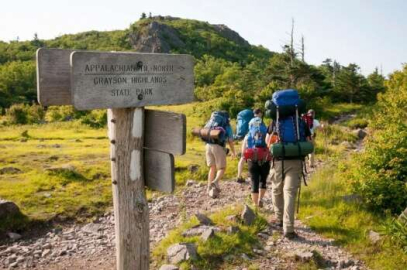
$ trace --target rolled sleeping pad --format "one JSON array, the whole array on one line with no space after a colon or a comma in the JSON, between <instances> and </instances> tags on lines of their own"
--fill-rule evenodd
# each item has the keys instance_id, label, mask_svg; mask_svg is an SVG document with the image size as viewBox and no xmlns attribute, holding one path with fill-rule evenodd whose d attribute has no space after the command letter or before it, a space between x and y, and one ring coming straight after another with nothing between
<instances>
[{"instance_id":1,"label":"rolled sleeping pad","mask_svg":"<svg viewBox=\"0 0 407 270\"><path fill-rule=\"evenodd\" d=\"M216 140L221 138L223 131L218 129L212 129L195 127L195 128L192 129L192 134L196 136L198 136L202 138L208 138Z\"/></svg>"},{"instance_id":2,"label":"rolled sleeping pad","mask_svg":"<svg viewBox=\"0 0 407 270\"><path fill-rule=\"evenodd\" d=\"M302 157L306 156L314 151L314 146L311 142L305 141L307 142L287 143L276 143L271 145L270 150L271 153L274 158L293 157ZM300 154L300 150L298 144L300 145L301 151L301 156ZM284 145L284 149L283 151L283 147Z\"/></svg>"}]
</instances>

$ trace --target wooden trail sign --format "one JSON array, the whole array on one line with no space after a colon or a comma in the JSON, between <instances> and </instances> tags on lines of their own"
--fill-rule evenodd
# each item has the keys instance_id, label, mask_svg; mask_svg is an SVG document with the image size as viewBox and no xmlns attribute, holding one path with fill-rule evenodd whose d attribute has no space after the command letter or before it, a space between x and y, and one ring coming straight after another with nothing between
<instances>
[{"instance_id":1,"label":"wooden trail sign","mask_svg":"<svg viewBox=\"0 0 407 270\"><path fill-rule=\"evenodd\" d=\"M78 109L108 108L108 130L111 147L111 171L115 219L117 270L138 269L144 270L149 268L149 231L148 208L144 187L146 185L152 188L166 192L172 192L175 186L174 173L174 155L181 155L185 153L186 143L186 115L160 111L146 110L141 106L149 105L186 103L193 100L193 62L191 56L181 55L125 53L75 52L70 50L40 49L37 53L38 100L43 106L72 104Z\"/></svg>"},{"instance_id":2,"label":"wooden trail sign","mask_svg":"<svg viewBox=\"0 0 407 270\"><path fill-rule=\"evenodd\" d=\"M174 191L175 187L175 180L174 159L173 155L163 152L145 149L144 154L144 174L146 185L151 189L170 193Z\"/></svg>"},{"instance_id":3,"label":"wooden trail sign","mask_svg":"<svg viewBox=\"0 0 407 270\"><path fill-rule=\"evenodd\" d=\"M121 53L82 52L73 52L71 55L71 92L73 105L79 110L85 110L101 108L116 108L139 107L148 105L179 104L189 102L193 100L193 89L194 85L193 72L193 58L188 55Z\"/></svg>"},{"instance_id":4,"label":"wooden trail sign","mask_svg":"<svg viewBox=\"0 0 407 270\"><path fill-rule=\"evenodd\" d=\"M71 70L69 62L70 60L70 56L73 50L57 49L44 49L42 48L37 50L36 54L37 76L37 95L38 101L42 106L61 105L72 105L71 96Z\"/></svg>"},{"instance_id":5,"label":"wooden trail sign","mask_svg":"<svg viewBox=\"0 0 407 270\"><path fill-rule=\"evenodd\" d=\"M143 270L149 268L149 224L148 203L145 194L143 168L143 140L144 112L144 108L130 108L126 109L108 109L108 120L109 136L111 144L111 169L115 223L116 245L116 255L117 269L121 270L138 269Z\"/></svg>"},{"instance_id":6,"label":"wooden trail sign","mask_svg":"<svg viewBox=\"0 0 407 270\"><path fill-rule=\"evenodd\" d=\"M181 114L155 110L145 110L145 133L144 148L152 149L176 155L183 155L186 151L186 118L184 114Z\"/></svg>"}]
</instances>

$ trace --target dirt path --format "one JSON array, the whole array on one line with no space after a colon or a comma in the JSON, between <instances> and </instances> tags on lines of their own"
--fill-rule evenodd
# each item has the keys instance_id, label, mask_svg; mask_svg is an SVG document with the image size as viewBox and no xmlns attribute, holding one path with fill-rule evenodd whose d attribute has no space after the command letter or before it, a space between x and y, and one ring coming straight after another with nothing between
<instances>
[{"instance_id":1,"label":"dirt path","mask_svg":"<svg viewBox=\"0 0 407 270\"><path fill-rule=\"evenodd\" d=\"M12 256L21 261L15 269L33 268L40 269L115 269L114 236L114 227L113 214L109 213L91 225L66 227L60 232L51 232L40 238L20 241L14 244L0 247L0 265L5 266L5 261ZM204 212L211 213L232 204L245 202L250 194L250 186L248 182L241 184L231 181L224 181L221 186L223 190L219 199L210 199L206 194L206 187L204 183L190 182L190 186L185 188L179 196L169 195L154 199L150 206L150 233L152 246L164 237L171 230L187 218L198 212ZM280 237L276 240L273 236L263 240L266 250L257 257L253 258L251 263L259 265L260 269L295 269L291 259L283 258L292 251L317 251L325 261L329 270L341 265L344 270L348 265L352 269L363 269L360 263L347 253L334 245L332 240L323 238L296 220L296 230L301 238L290 242ZM265 199L265 208L271 211L271 198L269 192ZM270 226L271 230L281 233L280 229ZM6 251L14 248L18 251L11 253Z\"/></svg>"},{"instance_id":2,"label":"dirt path","mask_svg":"<svg viewBox=\"0 0 407 270\"><path fill-rule=\"evenodd\" d=\"M54 230L37 238L25 239L0 246L0 269L24 269L31 268L48 270L61 269L115 269L114 230L114 218L112 213L108 213L103 217L99 218L96 222L90 224L69 226L60 230ZM240 184L230 180L221 182L222 193L220 199L211 199L206 194L206 184L202 182L189 181L184 189L178 195L167 195L154 199L149 203L150 213L150 238L152 248L159 241L165 237L167 233L195 213L201 212L212 213L229 205L246 202L250 193L250 186L248 182ZM259 269L295 269L294 257L300 258L308 256L313 256L317 253L327 269L366 269L361 262L355 259L348 253L335 245L332 239L327 239L312 231L300 221L296 220L295 226L300 239L290 241L281 237L281 229L270 225L269 234L259 235L264 249L256 250L257 256L250 259L250 263L258 265ZM265 209L267 213L272 213L270 192L267 192L265 200ZM316 167L323 166L319 160ZM151 269L157 269L156 265L152 265Z\"/></svg>"}]
</instances>

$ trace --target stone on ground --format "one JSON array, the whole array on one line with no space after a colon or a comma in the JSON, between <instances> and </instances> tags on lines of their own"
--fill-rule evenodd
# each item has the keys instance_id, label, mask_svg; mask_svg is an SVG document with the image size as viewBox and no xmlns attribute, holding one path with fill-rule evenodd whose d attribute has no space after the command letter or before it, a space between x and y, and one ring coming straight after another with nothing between
<instances>
[{"instance_id":1,"label":"stone on ground","mask_svg":"<svg viewBox=\"0 0 407 270\"><path fill-rule=\"evenodd\" d=\"M20 213L20 211L17 205L14 203L13 202L0 199L0 219L2 220L9 216L12 216Z\"/></svg>"},{"instance_id":2,"label":"stone on ground","mask_svg":"<svg viewBox=\"0 0 407 270\"><path fill-rule=\"evenodd\" d=\"M381 240L381 238L380 234L372 230L370 230L369 233L369 238L372 243L375 244Z\"/></svg>"},{"instance_id":3,"label":"stone on ground","mask_svg":"<svg viewBox=\"0 0 407 270\"><path fill-rule=\"evenodd\" d=\"M249 225L249 226L253 224L255 220L256 216L253 210L247 205L245 205L241 215L242 220L245 225Z\"/></svg>"},{"instance_id":4,"label":"stone on ground","mask_svg":"<svg viewBox=\"0 0 407 270\"><path fill-rule=\"evenodd\" d=\"M176 264L182 261L190 259L194 259L197 258L197 253L195 245L192 243L179 243L171 246L167 249L167 255L168 261L172 264Z\"/></svg>"},{"instance_id":5,"label":"stone on ground","mask_svg":"<svg viewBox=\"0 0 407 270\"><path fill-rule=\"evenodd\" d=\"M0 175L5 174L17 174L23 172L19 169L14 167L3 167L5 168L1 168L0 171Z\"/></svg>"},{"instance_id":6,"label":"stone on ground","mask_svg":"<svg viewBox=\"0 0 407 270\"><path fill-rule=\"evenodd\" d=\"M204 242L208 241L209 239L214 237L215 235L215 230L213 228L209 228L207 229L202 233L201 238Z\"/></svg>"},{"instance_id":7,"label":"stone on ground","mask_svg":"<svg viewBox=\"0 0 407 270\"><path fill-rule=\"evenodd\" d=\"M170 265L166 264L168 265L163 265L158 269L161 270L177 270L180 269L176 266L174 265Z\"/></svg>"},{"instance_id":8,"label":"stone on ground","mask_svg":"<svg viewBox=\"0 0 407 270\"><path fill-rule=\"evenodd\" d=\"M213 224L212 220L205 215L201 213L197 213L196 215L195 213L195 216L198 220L200 223L200 225L211 225Z\"/></svg>"}]
</instances>

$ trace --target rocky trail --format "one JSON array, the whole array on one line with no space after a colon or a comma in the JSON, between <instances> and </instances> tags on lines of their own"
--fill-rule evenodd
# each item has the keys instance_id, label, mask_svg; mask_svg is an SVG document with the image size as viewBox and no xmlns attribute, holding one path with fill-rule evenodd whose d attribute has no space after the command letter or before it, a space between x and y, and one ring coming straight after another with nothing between
<instances>
[{"instance_id":1,"label":"rocky trail","mask_svg":"<svg viewBox=\"0 0 407 270\"><path fill-rule=\"evenodd\" d=\"M109 212L92 223L68 225L62 228L53 229L36 237L16 239L12 241L0 243L0 269L46 269L50 270L59 269L115 269L115 245L114 218L113 213ZM270 223L268 228L257 236L263 245L253 250L256 256L249 258L245 253L241 257L262 269L294 269L299 261L308 261L314 257L321 261L326 269L367 269L363 263L336 245L332 239L327 239L314 232L297 219L295 225L299 238L292 240L283 239L281 229ZM149 204L150 214L150 233L151 249L173 229L190 217L197 213L204 213L209 214L230 205L243 204L248 201L248 197L250 193L250 185L248 181L240 184L232 180L226 180L221 183L222 192L219 199L210 199L206 193L206 183L189 180L184 188L175 195L166 195L154 198ZM271 203L271 193L267 192L264 202L265 207L263 212L271 219L272 214ZM160 265L151 264L151 269L159 269ZM317 161L317 168L322 166L322 161ZM246 269L237 267L236 270ZM362 143L358 143L359 150Z\"/></svg>"}]
</instances>

